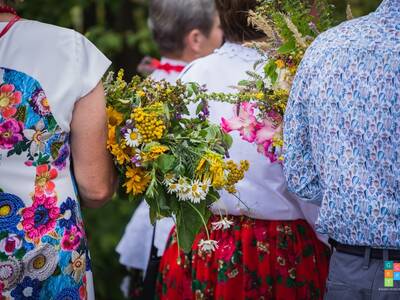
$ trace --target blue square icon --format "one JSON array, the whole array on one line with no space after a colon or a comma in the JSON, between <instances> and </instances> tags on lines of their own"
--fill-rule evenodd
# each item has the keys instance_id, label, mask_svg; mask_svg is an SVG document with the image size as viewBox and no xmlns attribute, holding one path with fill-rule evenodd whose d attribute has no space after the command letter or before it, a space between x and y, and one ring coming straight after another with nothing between
<instances>
[{"instance_id":1,"label":"blue square icon","mask_svg":"<svg viewBox=\"0 0 400 300\"><path fill-rule=\"evenodd\" d=\"M393 280L394 279L396 281L400 281L400 272L394 272Z\"/></svg>"},{"instance_id":2,"label":"blue square icon","mask_svg":"<svg viewBox=\"0 0 400 300\"><path fill-rule=\"evenodd\" d=\"M384 269L387 270L393 270L393 261L385 261L384 264Z\"/></svg>"}]
</instances>

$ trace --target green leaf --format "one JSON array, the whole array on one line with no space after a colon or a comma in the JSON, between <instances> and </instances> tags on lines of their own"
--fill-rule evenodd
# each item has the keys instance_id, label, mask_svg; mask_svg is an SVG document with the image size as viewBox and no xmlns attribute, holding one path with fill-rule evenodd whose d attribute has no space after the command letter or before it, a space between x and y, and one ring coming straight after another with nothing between
<instances>
[{"instance_id":1,"label":"green leaf","mask_svg":"<svg viewBox=\"0 0 400 300\"><path fill-rule=\"evenodd\" d=\"M4 231L0 232L0 240L4 239L4 238L8 237L8 232Z\"/></svg>"},{"instance_id":2,"label":"green leaf","mask_svg":"<svg viewBox=\"0 0 400 300\"><path fill-rule=\"evenodd\" d=\"M172 170L174 165L175 165L176 161L175 157L172 155L167 154L163 154L159 156L157 160L157 165L159 168L164 174Z\"/></svg>"},{"instance_id":3,"label":"green leaf","mask_svg":"<svg viewBox=\"0 0 400 300\"><path fill-rule=\"evenodd\" d=\"M180 210L178 211L176 216L177 220L177 230L180 246L186 253L190 251L192 247L195 238L198 233L204 225L202 218L207 223L211 213L208 209L204 200L201 203L194 205L198 211L198 212L189 204L185 202L181 202ZM202 216L200 218L199 211Z\"/></svg>"},{"instance_id":4,"label":"green leaf","mask_svg":"<svg viewBox=\"0 0 400 300\"><path fill-rule=\"evenodd\" d=\"M47 128L49 132L50 130L50 132L54 130L57 126L57 123L55 119L53 118L55 117L50 116L52 117L47 118Z\"/></svg>"},{"instance_id":5,"label":"green leaf","mask_svg":"<svg viewBox=\"0 0 400 300\"><path fill-rule=\"evenodd\" d=\"M4 253L0 252L0 261L7 261L8 259L8 255L7 255Z\"/></svg>"},{"instance_id":6,"label":"green leaf","mask_svg":"<svg viewBox=\"0 0 400 300\"><path fill-rule=\"evenodd\" d=\"M249 81L247 80L243 80L239 81L238 85L241 86L245 86L249 85Z\"/></svg>"},{"instance_id":7,"label":"green leaf","mask_svg":"<svg viewBox=\"0 0 400 300\"><path fill-rule=\"evenodd\" d=\"M231 148L232 144L233 144L233 139L231 135L229 134L224 133L222 137L223 142L227 149Z\"/></svg>"},{"instance_id":8,"label":"green leaf","mask_svg":"<svg viewBox=\"0 0 400 300\"><path fill-rule=\"evenodd\" d=\"M274 281L272 276L271 275L267 275L266 279L266 283L270 286L273 286Z\"/></svg>"},{"instance_id":9,"label":"green leaf","mask_svg":"<svg viewBox=\"0 0 400 300\"><path fill-rule=\"evenodd\" d=\"M294 39L290 39L287 43L283 44L278 50L278 53L283 54L288 54L296 50L296 43Z\"/></svg>"},{"instance_id":10,"label":"green leaf","mask_svg":"<svg viewBox=\"0 0 400 300\"><path fill-rule=\"evenodd\" d=\"M21 248L19 249L15 252L14 257L19 260L21 260L24 256L26 254L26 250L25 248Z\"/></svg>"},{"instance_id":11,"label":"green leaf","mask_svg":"<svg viewBox=\"0 0 400 300\"><path fill-rule=\"evenodd\" d=\"M204 102L202 100L198 105L196 109L196 115L197 115L203 110L204 106Z\"/></svg>"},{"instance_id":12,"label":"green leaf","mask_svg":"<svg viewBox=\"0 0 400 300\"><path fill-rule=\"evenodd\" d=\"M291 277L287 277L286 282L286 286L290 288L296 287L296 284L295 279L294 281Z\"/></svg>"}]
</instances>

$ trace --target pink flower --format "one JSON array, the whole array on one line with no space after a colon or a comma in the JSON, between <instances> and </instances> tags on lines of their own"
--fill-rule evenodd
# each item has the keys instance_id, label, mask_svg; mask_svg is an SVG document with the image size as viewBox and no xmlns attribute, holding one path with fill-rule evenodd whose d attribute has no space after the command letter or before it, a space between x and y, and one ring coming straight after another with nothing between
<instances>
[{"instance_id":1,"label":"pink flower","mask_svg":"<svg viewBox=\"0 0 400 300\"><path fill-rule=\"evenodd\" d=\"M6 119L10 118L15 115L17 111L16 106L17 105L22 102L21 101L22 97L22 93L19 91L15 91L15 86L11 84L5 84L0 87L0 114Z\"/></svg>"},{"instance_id":2,"label":"pink flower","mask_svg":"<svg viewBox=\"0 0 400 300\"><path fill-rule=\"evenodd\" d=\"M277 156L273 150L273 143L272 139L264 142L264 144L259 144L257 150L257 151L265 156L269 159L272 164L274 162L278 160Z\"/></svg>"},{"instance_id":3,"label":"pink flower","mask_svg":"<svg viewBox=\"0 0 400 300\"><path fill-rule=\"evenodd\" d=\"M70 230L66 229L64 233L64 235L61 242L62 249L70 251L75 250L79 247L81 239L83 235L81 231L78 227L74 226L72 226Z\"/></svg>"},{"instance_id":4,"label":"pink flower","mask_svg":"<svg viewBox=\"0 0 400 300\"><path fill-rule=\"evenodd\" d=\"M24 208L22 211L22 225L28 237L32 240L40 239L42 236L51 231L55 228L57 219L60 214L59 208L57 206L57 198L54 196L49 196L45 194L40 195L34 195L33 203L31 207Z\"/></svg>"},{"instance_id":5,"label":"pink flower","mask_svg":"<svg viewBox=\"0 0 400 300\"><path fill-rule=\"evenodd\" d=\"M40 195L44 194L45 193L49 195L50 195L54 192L55 186L54 182L50 180L52 180L56 178L58 174L56 169L51 169L50 165L41 165L36 167L35 189L35 194Z\"/></svg>"},{"instance_id":6,"label":"pink flower","mask_svg":"<svg viewBox=\"0 0 400 300\"><path fill-rule=\"evenodd\" d=\"M0 242L0 251L6 254L7 255L12 255L16 249L17 250L20 249L22 245L22 240L15 234L9 234L7 237L3 238Z\"/></svg>"},{"instance_id":7,"label":"pink flower","mask_svg":"<svg viewBox=\"0 0 400 300\"><path fill-rule=\"evenodd\" d=\"M240 104L239 114L236 111L236 107L234 108L234 112L235 116L228 120L224 118L221 119L221 127L224 132L228 133L234 130L238 130L242 138L247 141L251 143L255 141L257 129L257 121L254 115L254 109L257 105L246 102Z\"/></svg>"},{"instance_id":8,"label":"pink flower","mask_svg":"<svg viewBox=\"0 0 400 300\"><path fill-rule=\"evenodd\" d=\"M263 122L258 124L257 129L255 142L258 144L263 144L268 141L272 140L273 137L276 131L276 129L273 124L271 120L267 119L264 119Z\"/></svg>"},{"instance_id":9,"label":"pink flower","mask_svg":"<svg viewBox=\"0 0 400 300\"><path fill-rule=\"evenodd\" d=\"M9 119L7 120L6 120L2 123L0 123L0 149L11 149L15 146L14 145L23 140L23 136L22 133L24 124L14 119Z\"/></svg>"}]
</instances>

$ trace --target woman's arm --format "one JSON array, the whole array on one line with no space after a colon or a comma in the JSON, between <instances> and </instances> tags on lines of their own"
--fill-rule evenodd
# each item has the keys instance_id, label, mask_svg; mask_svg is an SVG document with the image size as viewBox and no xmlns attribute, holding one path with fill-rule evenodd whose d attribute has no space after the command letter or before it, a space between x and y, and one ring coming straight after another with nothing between
<instances>
[{"instance_id":1,"label":"woman's arm","mask_svg":"<svg viewBox=\"0 0 400 300\"><path fill-rule=\"evenodd\" d=\"M117 175L110 155L106 148L107 132L107 121L104 91L101 81L93 91L76 102L73 113L71 125L71 147L74 171L80 196L85 206L93 208L100 207L110 199L115 191L117 183Z\"/></svg>"}]
</instances>

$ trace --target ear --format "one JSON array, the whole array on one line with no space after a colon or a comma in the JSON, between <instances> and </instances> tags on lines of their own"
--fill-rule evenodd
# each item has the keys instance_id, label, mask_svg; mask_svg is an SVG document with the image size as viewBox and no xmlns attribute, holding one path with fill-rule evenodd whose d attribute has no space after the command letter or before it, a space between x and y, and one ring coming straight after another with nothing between
<instances>
[{"instance_id":1,"label":"ear","mask_svg":"<svg viewBox=\"0 0 400 300\"><path fill-rule=\"evenodd\" d=\"M196 56L200 54L201 53L205 38L204 34L199 30L198 29L194 29L188 33L185 38L185 48L191 52Z\"/></svg>"}]
</instances>

